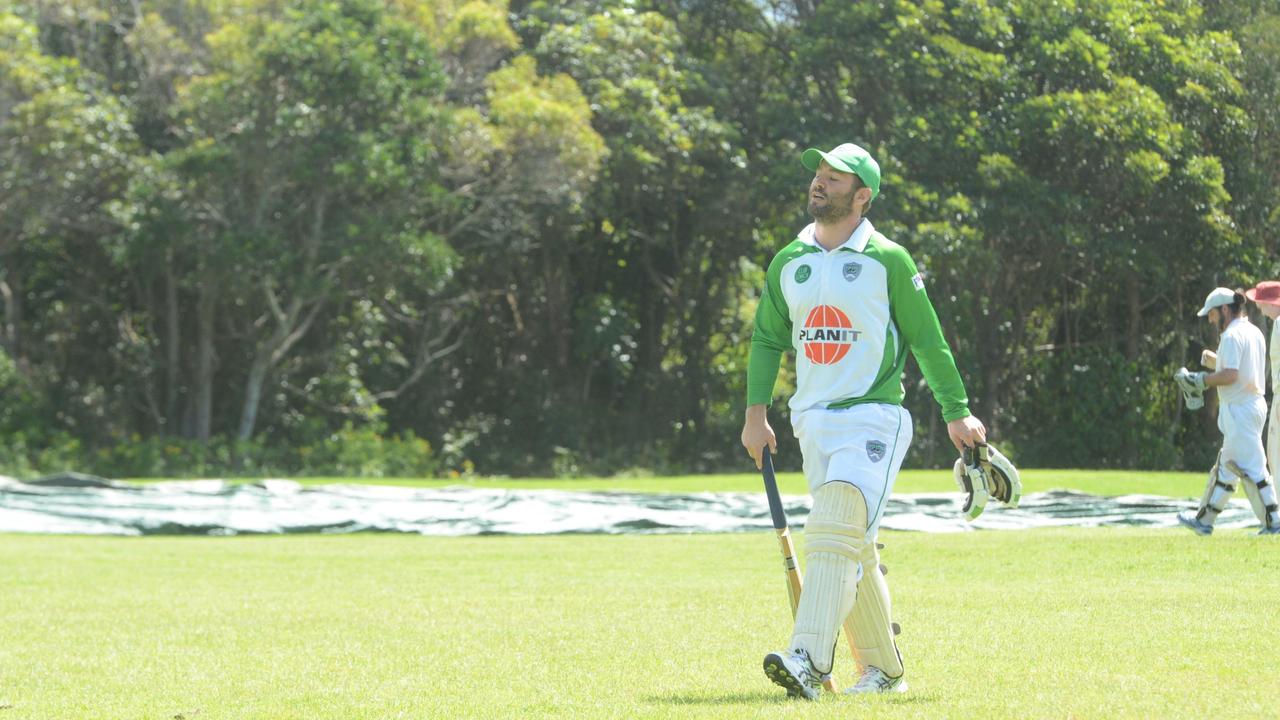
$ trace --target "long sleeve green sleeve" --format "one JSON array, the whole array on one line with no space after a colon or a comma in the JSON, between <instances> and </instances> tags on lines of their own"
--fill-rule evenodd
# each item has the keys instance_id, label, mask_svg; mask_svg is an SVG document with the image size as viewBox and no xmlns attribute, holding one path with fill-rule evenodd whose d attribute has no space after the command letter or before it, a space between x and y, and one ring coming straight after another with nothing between
<instances>
[{"instance_id":1,"label":"long sleeve green sleeve","mask_svg":"<svg viewBox=\"0 0 1280 720\"><path fill-rule=\"evenodd\" d=\"M911 258L904 251L897 257L897 266L891 269L889 286L893 317L922 372L947 422L970 415L967 395L953 356L944 336L935 310L924 288L923 280Z\"/></svg>"},{"instance_id":2,"label":"long sleeve green sleeve","mask_svg":"<svg viewBox=\"0 0 1280 720\"><path fill-rule=\"evenodd\" d=\"M783 295L779 278L780 269L784 262L781 256L772 262L766 273L765 287L756 311L747 370L747 405L770 404L783 353L791 347L792 322Z\"/></svg>"}]
</instances>

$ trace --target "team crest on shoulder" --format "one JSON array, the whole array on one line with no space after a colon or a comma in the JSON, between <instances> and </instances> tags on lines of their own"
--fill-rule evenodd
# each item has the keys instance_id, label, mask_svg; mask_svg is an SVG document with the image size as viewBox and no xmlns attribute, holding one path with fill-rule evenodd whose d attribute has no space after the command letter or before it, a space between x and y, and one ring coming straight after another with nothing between
<instances>
[{"instance_id":1,"label":"team crest on shoulder","mask_svg":"<svg viewBox=\"0 0 1280 720\"><path fill-rule=\"evenodd\" d=\"M803 264L797 268L795 272L794 278L797 283L804 283L809 279L812 273L812 269L808 264Z\"/></svg>"},{"instance_id":2,"label":"team crest on shoulder","mask_svg":"<svg viewBox=\"0 0 1280 720\"><path fill-rule=\"evenodd\" d=\"M843 267L843 275L846 281L852 282L858 278L862 269L862 265L857 262L848 262Z\"/></svg>"},{"instance_id":3,"label":"team crest on shoulder","mask_svg":"<svg viewBox=\"0 0 1280 720\"><path fill-rule=\"evenodd\" d=\"M866 442L866 451L869 458L872 462L879 462L885 455L887 447L884 442L876 440L871 440Z\"/></svg>"}]
</instances>

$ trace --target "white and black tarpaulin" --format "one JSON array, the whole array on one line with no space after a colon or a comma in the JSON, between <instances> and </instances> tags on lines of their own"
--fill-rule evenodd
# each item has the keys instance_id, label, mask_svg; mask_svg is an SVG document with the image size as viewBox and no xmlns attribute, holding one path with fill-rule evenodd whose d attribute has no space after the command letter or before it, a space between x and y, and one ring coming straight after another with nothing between
<instances>
[{"instance_id":1,"label":"white and black tarpaulin","mask_svg":"<svg viewBox=\"0 0 1280 720\"><path fill-rule=\"evenodd\" d=\"M488 534L633 533L743 532L772 529L764 492L679 494L498 489L450 487L436 489L340 484L307 487L284 479L245 484L208 480L131 484L67 474L28 482L0 477L0 532L127 535L170 534L223 535L277 533L382 531L451 536ZM1176 511L1195 507L1195 501L1144 495L1102 497L1064 490L1027 494L1016 511L994 505L972 524L959 517L960 493L898 494L890 499L881 527L896 530L947 532L1065 526L1174 526ZM1219 527L1240 527L1257 523L1246 500L1234 498L1217 523ZM810 506L809 496L783 496L792 526L802 527Z\"/></svg>"}]
</instances>

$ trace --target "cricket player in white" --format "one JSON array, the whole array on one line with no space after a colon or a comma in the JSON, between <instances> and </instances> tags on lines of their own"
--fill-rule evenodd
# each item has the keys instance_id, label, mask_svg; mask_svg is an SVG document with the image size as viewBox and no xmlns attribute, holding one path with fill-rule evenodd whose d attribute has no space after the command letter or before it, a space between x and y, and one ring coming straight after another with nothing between
<instances>
[{"instance_id":1,"label":"cricket player in white","mask_svg":"<svg viewBox=\"0 0 1280 720\"><path fill-rule=\"evenodd\" d=\"M880 190L880 168L874 159L860 146L845 143L828 152L810 148L801 155L801 164L815 173L809 187L808 210L815 220L771 260L757 313L748 368L748 396L742 443L760 468L763 448L776 453L776 438L766 418L783 351L796 351L797 389L788 404L814 506L805 527L806 574L789 649L765 656L765 673L790 694L815 700L832 668L839 629L848 620L860 670L859 680L849 692L905 692L904 669L895 641L887 586L880 565L875 541L881 517L912 436L912 418L902 406L904 394L901 377L908 350L912 351L941 408L951 438L958 449L985 442L985 426L970 414L964 386L925 289L924 281L907 251L879 233L863 215Z\"/></svg>"},{"instance_id":2,"label":"cricket player in white","mask_svg":"<svg viewBox=\"0 0 1280 720\"><path fill-rule=\"evenodd\" d=\"M1213 525L1240 481L1262 525L1262 534L1280 533L1280 508L1277 504L1274 484L1268 472L1261 436L1267 410L1264 398L1266 350L1264 338L1260 330L1249 321L1244 311L1245 295L1220 286L1210 293L1197 316L1205 317L1221 333L1214 372L1193 372L1181 368L1175 378L1191 405L1195 393L1216 386L1219 394L1218 426L1224 437L1218 459L1211 470L1206 489L1196 512L1184 511L1178 514L1178 521L1200 535L1212 534Z\"/></svg>"},{"instance_id":3,"label":"cricket player in white","mask_svg":"<svg viewBox=\"0 0 1280 720\"><path fill-rule=\"evenodd\" d=\"M1269 345L1269 361L1271 384L1273 396L1271 408L1268 417L1266 436L1266 451L1270 473L1273 478L1280 467L1280 402L1277 402L1276 393L1280 391L1280 315L1280 281L1262 281L1245 293L1247 298L1258 305L1265 316L1272 321Z\"/></svg>"}]
</instances>

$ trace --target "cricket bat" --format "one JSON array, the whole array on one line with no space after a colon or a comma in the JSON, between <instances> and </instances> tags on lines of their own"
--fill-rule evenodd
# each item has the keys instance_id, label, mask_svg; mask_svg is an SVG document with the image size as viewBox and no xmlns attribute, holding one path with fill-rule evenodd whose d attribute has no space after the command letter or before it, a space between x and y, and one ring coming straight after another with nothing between
<instances>
[{"instance_id":1,"label":"cricket bat","mask_svg":"<svg viewBox=\"0 0 1280 720\"><path fill-rule=\"evenodd\" d=\"M766 494L775 530L781 550L786 583L793 619L796 613L802 589L802 580L784 508L781 501L769 448L767 446L762 449L762 471ZM840 691L833 678L828 677L823 686L830 692L837 693Z\"/></svg>"}]
</instances>

